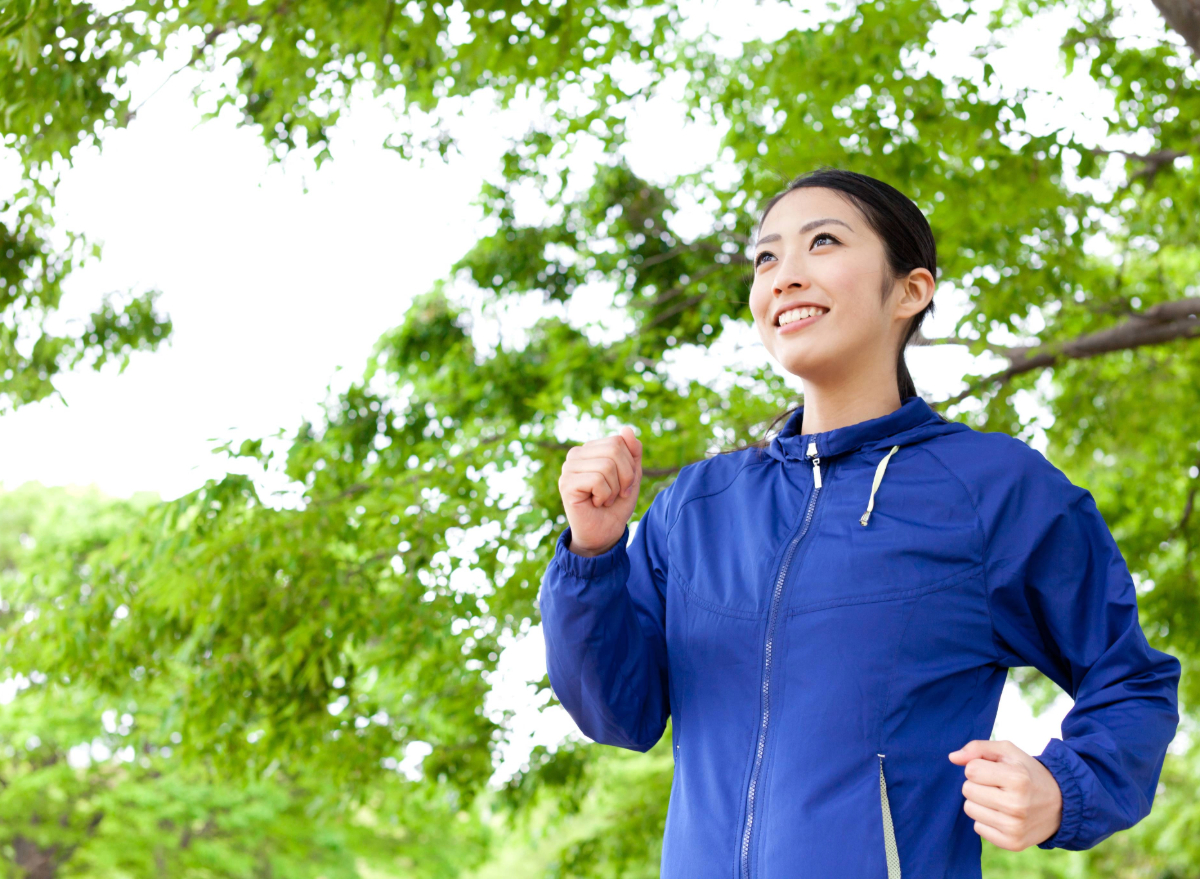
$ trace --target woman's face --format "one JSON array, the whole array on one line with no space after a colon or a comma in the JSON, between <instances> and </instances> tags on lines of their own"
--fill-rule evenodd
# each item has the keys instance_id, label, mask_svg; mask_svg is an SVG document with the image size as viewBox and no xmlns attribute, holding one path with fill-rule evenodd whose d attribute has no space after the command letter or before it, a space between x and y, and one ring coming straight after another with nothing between
<instances>
[{"instance_id":1,"label":"woman's face","mask_svg":"<svg viewBox=\"0 0 1200 879\"><path fill-rule=\"evenodd\" d=\"M772 207L762 225L754 253L754 273L749 306L766 349L789 372L816 383L844 380L848 372L890 370L894 376L896 354L907 320L924 308L932 294L932 275L929 294L919 301L903 294L904 282L888 283L890 294L886 302L881 301L883 284L889 276L883 244L856 209L836 191L823 188L801 188L788 193Z\"/></svg>"}]
</instances>

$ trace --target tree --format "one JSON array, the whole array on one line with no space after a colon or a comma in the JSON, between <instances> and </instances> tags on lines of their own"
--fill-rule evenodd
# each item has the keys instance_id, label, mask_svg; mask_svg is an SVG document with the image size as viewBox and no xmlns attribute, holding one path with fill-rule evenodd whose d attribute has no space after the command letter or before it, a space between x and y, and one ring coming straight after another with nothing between
<instances>
[{"instance_id":1,"label":"tree","mask_svg":"<svg viewBox=\"0 0 1200 879\"><path fill-rule=\"evenodd\" d=\"M480 201L493 228L454 268L488 313L532 297L546 306L520 345L479 348L457 288L442 284L414 301L402 325L382 336L370 369L316 424L301 424L281 465L256 441L229 452L284 469L298 487L298 508L277 510L245 477L230 476L158 509L95 554L84 601L78 571L66 574L34 620L12 622L10 663L126 698L169 691L190 759L253 775L274 764L301 775L318 771L348 799L367 797L407 747L427 742L427 788L477 814L526 815L548 834L571 820L602 858L549 852L564 873L594 876L653 864L653 847L616 850L600 832L656 784L665 803L666 776L643 766L642 781L587 801L578 785L602 792L619 759L570 745L540 759L501 796L486 787L503 719L483 716L482 700L503 639L536 623L535 589L563 524L556 479L566 448L582 438L560 427L561 419L639 426L648 465L641 510L681 466L720 447L758 438L793 394L769 368L733 369L719 386L670 372L680 348L707 349L749 317L743 293L754 210L795 173L826 162L898 182L928 214L941 250L940 283L965 294L969 305L950 337L924 341L998 355L1006 366L969 377L966 392L934 404L976 427L1029 438L1038 426L1017 413L1022 399L1041 400L1053 417L1044 427L1049 458L1093 493L1139 582L1143 624L1152 643L1191 666L1199 652L1196 496L1200 481L1200 326L1197 241L1200 85L1188 31L1170 15L1147 36L1121 36L1131 18L1112 2L1078 3L1062 52L1114 100L1106 140L1091 145L1067 128L1032 130L1025 109L1036 93L1008 88L987 61L956 75L935 75L926 59L931 31L985 15L991 48L1060 4L1018 1L988 12L898 0L827 10L729 54L708 35L687 36L681 5L538 3L171 4L163 0L101 16L82 4L77 29L57 35L66 7L34 5L20 32L86 85L77 46L113 46L105 71L142 52L161 53L172 33L194 38L193 65L235 64L237 82L217 102L235 107L277 153L306 148L318 158L353 82L402 91L404 105L434 120L404 129L391 144L409 155L454 148L444 123L462 97L506 101L534 89L551 112L507 153L502 175L486 184ZM721 126L721 166L667 181L641 178L625 157L628 115L679 78L689 116ZM1148 847L1180 830L1156 819L1081 856L1115 876L1119 856L1159 866L1173 859ZM85 112L63 104L39 138L69 144L83 117L127 125L128 106L107 86ZM589 296L611 296L614 331L573 324L564 306ZM708 211L709 229L692 237L678 232L678 212L693 202ZM1195 759L1172 756L1163 803L1175 802ZM540 194L544 219L519 218L517 193ZM587 148L602 157L591 172L570 172L569 155ZM1200 685L1184 674L1183 706L1195 705ZM1062 853L1024 852L1052 871ZM1047 689L1039 675L1018 675L1030 692ZM501 483L524 477L515 495Z\"/></svg>"},{"instance_id":2,"label":"tree","mask_svg":"<svg viewBox=\"0 0 1200 879\"><path fill-rule=\"evenodd\" d=\"M186 758L189 732L166 688L120 694L63 675L52 678L32 668L9 678L9 699L0 713L0 875L39 879L107 875L360 877L364 867L389 875L452 876L477 857L487 831L479 825L456 828L453 804L397 773L376 780L357 812L345 808L338 789L320 773L302 774L268 767L252 776ZM78 587L88 599L91 560L158 501L151 495L118 502L92 492L49 489L31 483L14 492L0 492L0 611L10 632L16 620L65 602L64 586Z\"/></svg>"}]
</instances>

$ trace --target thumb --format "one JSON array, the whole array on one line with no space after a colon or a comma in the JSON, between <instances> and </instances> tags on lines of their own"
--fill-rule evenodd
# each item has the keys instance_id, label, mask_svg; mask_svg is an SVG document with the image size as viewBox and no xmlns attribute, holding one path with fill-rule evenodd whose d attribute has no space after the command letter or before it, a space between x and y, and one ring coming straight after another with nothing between
<instances>
[{"instance_id":1,"label":"thumb","mask_svg":"<svg viewBox=\"0 0 1200 879\"><path fill-rule=\"evenodd\" d=\"M633 459L634 471L634 482L621 491L621 497L628 497L639 484L641 476L642 444L637 438L631 426L623 424L619 433L630 452Z\"/></svg>"},{"instance_id":2,"label":"thumb","mask_svg":"<svg viewBox=\"0 0 1200 879\"><path fill-rule=\"evenodd\" d=\"M637 438L631 425L623 425L620 429L620 435L625 442L633 458L635 466L640 465L642 453L642 443Z\"/></svg>"},{"instance_id":3,"label":"thumb","mask_svg":"<svg viewBox=\"0 0 1200 879\"><path fill-rule=\"evenodd\" d=\"M1005 743L991 740L972 740L961 749L951 752L948 756L952 763L964 765L973 759L980 758L999 762L1005 759L1009 754Z\"/></svg>"}]
</instances>

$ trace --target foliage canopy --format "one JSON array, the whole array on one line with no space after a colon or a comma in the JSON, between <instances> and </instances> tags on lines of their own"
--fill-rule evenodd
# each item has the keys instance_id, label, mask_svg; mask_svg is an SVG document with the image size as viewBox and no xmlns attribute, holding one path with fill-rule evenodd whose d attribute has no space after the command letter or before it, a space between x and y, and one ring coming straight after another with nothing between
<instances>
[{"instance_id":1,"label":"foliage canopy","mask_svg":"<svg viewBox=\"0 0 1200 879\"><path fill-rule=\"evenodd\" d=\"M326 875L360 869L341 854L401 844L375 826L372 844L352 815L401 826L424 876L539 862L560 876L653 875L670 773L663 754L605 754L576 744L533 755L529 768L499 790L488 787L505 721L483 707L502 644L536 624L536 587L563 524L556 480L566 448L583 438L562 425L636 424L647 449L642 509L680 467L718 448L755 439L795 395L769 367L732 368L718 385L672 370L680 350L713 350L750 320L744 293L755 208L798 172L829 163L895 182L928 215L939 243L940 289L967 302L950 336L928 340L995 356L963 393L935 405L976 427L1029 438L1037 426L1018 412L1029 396L1048 407L1047 456L1094 495L1141 586L1140 609L1149 640L1193 668L1200 649L1196 495L1200 480L1200 257L1195 245L1200 214L1200 76L1193 36L1164 25L1148 2L930 4L903 0L788 11L787 26L734 47L685 26L695 9L680 3L407 2L138 0L114 11L58 0L17 0L0 11L0 105L5 144L21 156L26 187L0 214L11 247L1 253L0 394L11 406L48 395L58 368L154 346L170 328L147 294L104 307L88 332L70 341L44 330L76 257L48 245L54 177L73 149L135 119L126 84L132 62L186 42L191 66L237 72L209 87L280 157L298 149L324 160L329 135L357 83L399 97L408 114L388 145L411 157L453 150L450 119L465 99L507 103L529 91L545 100L548 116L512 145L479 200L493 229L454 266L490 314L531 303L543 306L522 345L483 348L473 340L467 305L444 283L414 300L402 324L382 335L368 372L314 424L301 424L280 460L259 440L227 452L284 470L298 488L289 504L260 496L251 478L230 475L174 502L109 510L94 526L12 565L4 586L5 666L28 682L13 702L17 726L52 703L72 715L61 737L7 733L8 774L62 790L59 803L121 795L156 810L167 777L198 811L230 797L259 809L238 831L256 839L284 818L298 858L333 833ZM1065 123L1035 128L1026 109L1047 96L1002 82L986 55L1065 9L1073 19L1061 49L1111 102L1101 143L1089 143ZM1195 754L1172 755L1152 817L1079 857L1099 876L1170 870L1197 860L1187 789L1196 777ZM656 94L675 94L691 119L721 128L721 151L705 169L666 180L642 177L628 158L628 120ZM142 770L67 772L62 759L102 705L129 717L154 756ZM947 74L934 62L932 37L980 19L988 33L970 68ZM1022 852L1019 862L989 849L990 869L1067 875L1067 852ZM583 326L569 318L574 301L611 296L612 327ZM428 743L420 782L395 770L415 743ZM681 233L678 218L695 205L710 219L702 234ZM519 196L533 192L546 208L535 221L518 209ZM219 875L260 875L271 851ZM1189 712L1200 686L1185 673L1180 697ZM74 839L102 836L83 811ZM571 168L574 155L600 156L585 174ZM1018 675L1031 692L1049 693L1044 679ZM60 842L27 835L40 855Z\"/></svg>"}]
</instances>

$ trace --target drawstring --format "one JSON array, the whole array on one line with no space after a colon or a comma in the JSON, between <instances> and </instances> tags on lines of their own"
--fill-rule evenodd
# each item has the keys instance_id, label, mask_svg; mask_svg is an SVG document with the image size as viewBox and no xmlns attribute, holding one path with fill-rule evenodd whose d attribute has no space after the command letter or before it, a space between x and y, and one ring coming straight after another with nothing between
<instances>
[{"instance_id":1,"label":"drawstring","mask_svg":"<svg viewBox=\"0 0 1200 879\"><path fill-rule=\"evenodd\" d=\"M885 457L881 461L877 467L874 477L867 508L860 520L860 525L867 526L870 514L873 509L875 494L882 480L889 458L901 447L897 445L892 447Z\"/></svg>"}]
</instances>

